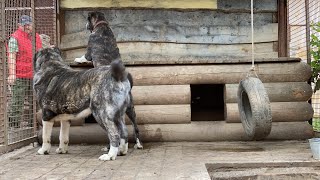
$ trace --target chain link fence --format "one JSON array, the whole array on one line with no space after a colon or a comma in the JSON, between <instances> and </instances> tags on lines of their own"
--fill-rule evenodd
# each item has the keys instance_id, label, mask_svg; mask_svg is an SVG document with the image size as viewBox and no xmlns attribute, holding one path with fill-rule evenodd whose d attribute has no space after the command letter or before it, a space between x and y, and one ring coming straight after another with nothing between
<instances>
[{"instance_id":1,"label":"chain link fence","mask_svg":"<svg viewBox=\"0 0 320 180\"><path fill-rule=\"evenodd\" d=\"M312 55L312 51L316 50L317 52L318 47L315 47L310 44L313 36L320 37L318 32L314 30L313 26L320 22L320 0L307 0L303 1L299 0L287 0L288 10L288 25L289 33L288 31L289 39L289 57L296 57L300 58L305 62L310 63L315 60ZM314 116L312 124L313 124L314 130L320 132L320 91L316 91L318 92L314 93L311 100L314 111ZM315 86L316 85L311 84L314 90Z\"/></svg>"},{"instance_id":2,"label":"chain link fence","mask_svg":"<svg viewBox=\"0 0 320 180\"><path fill-rule=\"evenodd\" d=\"M33 95L32 82L33 71L32 61L32 57L36 50L42 47L47 47L56 44L56 0L5 0L0 2L1 8L1 38L2 42L1 51L1 75L0 86L1 90L0 99L0 112L1 116L0 121L0 152L8 151L20 145L21 146L34 141L37 133L36 112L36 103Z\"/></svg>"}]
</instances>

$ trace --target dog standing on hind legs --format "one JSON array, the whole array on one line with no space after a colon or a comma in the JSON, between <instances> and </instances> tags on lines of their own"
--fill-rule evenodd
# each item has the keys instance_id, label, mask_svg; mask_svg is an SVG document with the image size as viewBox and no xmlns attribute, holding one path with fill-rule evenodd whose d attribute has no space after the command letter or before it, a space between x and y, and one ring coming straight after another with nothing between
<instances>
[{"instance_id":1,"label":"dog standing on hind legs","mask_svg":"<svg viewBox=\"0 0 320 180\"><path fill-rule=\"evenodd\" d=\"M110 149L108 153L100 156L99 160L115 160L118 154L125 155L128 150L128 134L124 120L124 116L127 108L130 101L129 97L129 93L131 89L127 74L121 60L113 61L110 66L103 66L83 71L75 71L63 62L59 48L47 48L41 50L34 55L34 69L35 71L33 84L36 96L39 106L42 111L43 135L43 142L42 147L38 150L38 154L49 154L51 146L50 140L54 121L61 121L61 126L59 140L59 148L55 151L58 153L68 153L69 135L70 121L88 116L92 113L94 117L103 128L107 130L108 136L110 143Z\"/></svg>"},{"instance_id":2,"label":"dog standing on hind legs","mask_svg":"<svg viewBox=\"0 0 320 180\"><path fill-rule=\"evenodd\" d=\"M88 30L90 30L91 34L89 38L86 54L79 58L75 58L75 62L81 63L85 62L92 61L94 67L107 66L111 63L116 60L121 59L120 53L113 33L103 13L95 11L88 13L86 28ZM136 142L134 148L142 149L143 147L140 140L139 130L136 121L136 115L134 107L132 94L130 89L129 96L130 101L127 108L126 114L129 118L133 126L134 130L134 138ZM128 73L128 78L132 89L133 80L131 75L132 74ZM108 147L102 149L103 151L107 151Z\"/></svg>"}]
</instances>

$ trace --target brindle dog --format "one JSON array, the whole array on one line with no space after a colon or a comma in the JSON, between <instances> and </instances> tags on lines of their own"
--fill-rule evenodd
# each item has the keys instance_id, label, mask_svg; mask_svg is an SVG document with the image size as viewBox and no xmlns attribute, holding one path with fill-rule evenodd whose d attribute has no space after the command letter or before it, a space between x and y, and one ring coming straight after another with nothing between
<instances>
[{"instance_id":1,"label":"brindle dog","mask_svg":"<svg viewBox=\"0 0 320 180\"><path fill-rule=\"evenodd\" d=\"M103 13L95 11L88 13L86 28L88 30L91 32L88 43L87 50L86 54L80 58L76 58L75 62L81 63L89 61L92 61L94 67L107 66L112 62L116 60L121 59L120 53L113 33ZM136 143L134 147L140 149L144 148L143 147L140 140L139 130L136 121L136 115L133 103L133 99L132 94L130 89L129 95L131 102L129 102L128 107L126 113L132 123L134 130L135 139ZM130 82L132 88L133 84L133 80L131 75L132 74L128 73L128 78ZM108 147L107 147L102 150L108 150Z\"/></svg>"},{"instance_id":2,"label":"brindle dog","mask_svg":"<svg viewBox=\"0 0 320 180\"><path fill-rule=\"evenodd\" d=\"M74 70L64 63L61 57L59 48L47 48L37 52L34 58L34 68L35 72L33 85L38 103L42 111L43 137L43 142L42 147L38 150L38 154L48 154L51 148L50 139L54 121L61 121L61 130L59 140L60 140L59 147L56 151L58 153L68 153L69 133L70 121L88 116L92 113L97 122L107 131L110 143L110 149L108 153L100 156L99 160L116 160L117 154L126 155L128 148L128 134L126 126L124 122L125 112L130 101L129 93L131 88L130 83L127 77L127 73L121 60L112 61L111 66L103 66L83 71L78 71Z\"/></svg>"}]
</instances>

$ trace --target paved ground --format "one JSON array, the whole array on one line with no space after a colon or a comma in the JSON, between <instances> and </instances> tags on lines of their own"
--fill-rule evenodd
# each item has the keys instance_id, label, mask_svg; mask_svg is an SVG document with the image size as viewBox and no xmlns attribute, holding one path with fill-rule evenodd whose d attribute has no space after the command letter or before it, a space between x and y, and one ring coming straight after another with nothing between
<instances>
[{"instance_id":1,"label":"paved ground","mask_svg":"<svg viewBox=\"0 0 320 180\"><path fill-rule=\"evenodd\" d=\"M129 152L126 156L118 157L116 161L104 162L98 160L98 157L103 153L99 150L104 146L100 145L70 145L69 154L60 155L53 153L44 156L36 155L37 147L28 146L16 151L0 156L0 179L87 179L149 179L210 179L206 166L206 162L212 165L219 164L274 163L313 163L320 164L312 158L311 152L308 141L279 141L277 142L188 142L166 143L150 143L144 144L144 150L136 150L130 147ZM318 168L310 167L301 167L295 171L307 171L315 176L320 173ZM220 175L227 175L228 171L224 172L220 171ZM293 173L291 168L287 173ZM55 151L56 145L51 151Z\"/></svg>"}]
</instances>

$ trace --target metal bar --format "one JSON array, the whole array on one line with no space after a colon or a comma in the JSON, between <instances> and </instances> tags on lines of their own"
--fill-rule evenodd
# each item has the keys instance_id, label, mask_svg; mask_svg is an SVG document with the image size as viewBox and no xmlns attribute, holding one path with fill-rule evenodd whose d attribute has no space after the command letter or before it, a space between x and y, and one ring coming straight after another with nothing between
<instances>
[{"instance_id":1,"label":"metal bar","mask_svg":"<svg viewBox=\"0 0 320 180\"><path fill-rule=\"evenodd\" d=\"M5 89L3 93L4 97L4 102L2 103L6 103L3 105L4 115L4 144L5 152L8 145L8 125L7 104L7 85L6 81L7 77L6 66L6 53L5 42L3 42L3 44L1 47L2 52L3 66L3 87L4 85L3 89ZM1 1L1 37L4 41L6 39L5 18L5 2L3 1Z\"/></svg>"},{"instance_id":2,"label":"metal bar","mask_svg":"<svg viewBox=\"0 0 320 180\"><path fill-rule=\"evenodd\" d=\"M307 57L307 63L310 64L311 62L310 46L310 19L309 12L310 14L309 9L309 0L305 0L305 5L306 21L306 41Z\"/></svg>"},{"instance_id":3,"label":"metal bar","mask_svg":"<svg viewBox=\"0 0 320 180\"><path fill-rule=\"evenodd\" d=\"M36 52L36 27L35 4L35 0L31 0L31 15L33 20L32 33L32 54L34 55ZM33 137L36 133L36 115L36 106L35 95L32 87L33 96L32 100L33 104L33 112L32 110L33 116L32 116L33 118ZM34 69L33 72L34 74ZM32 67L34 67L33 65Z\"/></svg>"},{"instance_id":4,"label":"metal bar","mask_svg":"<svg viewBox=\"0 0 320 180\"><path fill-rule=\"evenodd\" d=\"M5 8L5 11L9 11L22 10L30 10L33 8L29 7L9 7ZM36 10L51 9L53 10L54 8L54 6L50 7L35 7Z\"/></svg>"}]
</instances>

